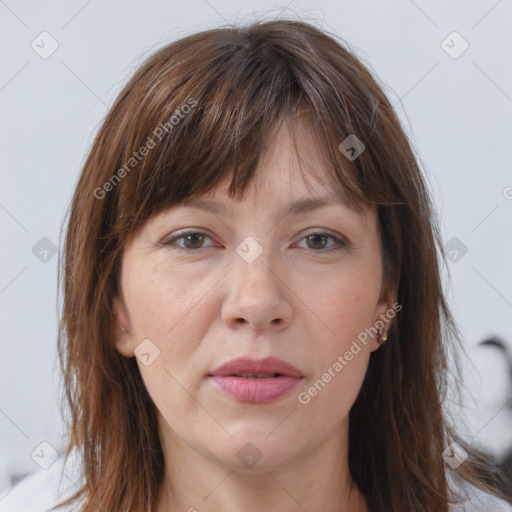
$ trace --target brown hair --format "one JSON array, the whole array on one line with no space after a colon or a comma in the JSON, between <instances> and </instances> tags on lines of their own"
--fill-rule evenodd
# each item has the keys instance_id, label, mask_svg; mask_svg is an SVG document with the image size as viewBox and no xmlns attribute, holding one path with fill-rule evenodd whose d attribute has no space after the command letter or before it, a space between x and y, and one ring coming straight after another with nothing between
<instances>
[{"instance_id":1,"label":"brown hair","mask_svg":"<svg viewBox=\"0 0 512 512\"><path fill-rule=\"evenodd\" d=\"M444 260L437 219L416 156L385 94L365 66L337 38L301 21L276 20L200 32L163 47L143 63L118 96L96 137L77 184L70 211L62 266L64 302L58 342L66 398L71 414L66 459L75 447L81 453L85 483L65 504L85 496L84 510L154 510L163 474L163 456L157 430L157 412L139 374L135 358L125 358L114 349L113 298L117 295L121 256L126 243L149 219L191 196L211 191L231 172L230 196L240 198L252 179L267 142L280 122L306 117L338 193L354 207L361 203L377 205L385 273L396 291L396 298L403 308L390 331L388 342L370 356L369 368L357 399L350 412L349 467L353 479L365 496L370 511L397 510L447 512L450 494L442 452L453 439L471 453L458 472L485 490L493 490L493 477L484 459L454 434L443 416L442 405L446 389L446 345L457 343L460 336L443 295L437 250ZM337 147L351 133L364 143L366 150L351 163ZM356 186L340 170L349 168L355 177Z\"/></svg>"}]
</instances>

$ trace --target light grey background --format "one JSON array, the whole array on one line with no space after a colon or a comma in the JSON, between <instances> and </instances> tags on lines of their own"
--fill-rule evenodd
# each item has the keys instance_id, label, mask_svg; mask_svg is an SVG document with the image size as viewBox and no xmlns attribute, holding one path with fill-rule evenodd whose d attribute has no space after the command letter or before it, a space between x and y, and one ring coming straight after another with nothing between
<instances>
[{"instance_id":1,"label":"light grey background","mask_svg":"<svg viewBox=\"0 0 512 512\"><path fill-rule=\"evenodd\" d=\"M2 151L0 202L1 241L0 266L1 361L0 365L0 490L11 485L10 476L40 469L29 455L43 440L62 450L62 427L57 405L56 335L58 306L56 301L57 255L43 263L31 250L44 236L59 247L61 225L86 153L103 118L120 89L143 59L162 45L194 32L234 21L248 21L282 14L308 20L340 35L377 74L396 107L424 164L441 218L445 243L455 237L468 248L466 254L448 267L452 277L449 295L476 369L468 371L474 414L468 414L467 437L499 455L512 445L509 410L502 407L510 397L505 364L496 351L475 348L479 341L491 335L500 336L512 350L512 178L511 167L512 90L511 53L512 3L508 0L456 1L307 1L283 2L211 0L171 1L32 1L0 0L0 142ZM44 60L30 45L49 48L50 40L40 35L45 30L59 43L56 51ZM462 49L465 40L469 46L458 58L451 57ZM480 381L473 380L477 368L482 373Z\"/></svg>"}]
</instances>

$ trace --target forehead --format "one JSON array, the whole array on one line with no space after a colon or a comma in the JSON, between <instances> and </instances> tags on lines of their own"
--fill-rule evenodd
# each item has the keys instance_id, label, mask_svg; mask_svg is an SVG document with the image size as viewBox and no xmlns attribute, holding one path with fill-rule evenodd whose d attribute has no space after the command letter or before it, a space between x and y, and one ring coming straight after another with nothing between
<instances>
[{"instance_id":1,"label":"forehead","mask_svg":"<svg viewBox=\"0 0 512 512\"><path fill-rule=\"evenodd\" d=\"M189 198L181 202L173 211L202 211L211 213L220 218L233 220L240 217L257 219L270 218L276 223L286 220L307 218L317 212L328 218L344 219L352 225L360 227L365 230L369 227L369 222L376 222L374 207L366 206L361 210L356 210L351 207L332 190L314 189L291 193L287 184L279 184L266 191L254 189L249 198L232 198L228 196L226 189L222 189L220 186L211 193Z\"/></svg>"},{"instance_id":2,"label":"forehead","mask_svg":"<svg viewBox=\"0 0 512 512\"><path fill-rule=\"evenodd\" d=\"M252 202L256 203L262 200L269 200L272 209L279 210L280 215L297 215L307 213L323 207L337 206L358 214L365 220L372 207L359 203L357 208L347 202L337 191L340 187L329 173L319 149L315 144L307 124L299 121L292 133L285 122L281 125L264 150L257 169L255 179L243 193L241 198L232 198L227 191L232 178L231 173L214 189L206 193L187 198L181 202L180 206L192 207L213 212L217 214L227 214L241 202L246 206ZM344 176L353 182L349 169L342 169Z\"/></svg>"},{"instance_id":3,"label":"forehead","mask_svg":"<svg viewBox=\"0 0 512 512\"><path fill-rule=\"evenodd\" d=\"M351 214L357 215L365 225L370 210L368 209L362 212L356 212L349 207L343 200L333 195L324 195L322 196L304 196L297 199L278 201L273 202L273 208L277 216L284 217L295 217L313 212L322 208L331 207L336 207L343 208L345 211L350 210ZM193 208L213 213L220 216L231 216L236 205L231 199L227 200L221 200L204 197L198 197L185 200L180 205L180 207Z\"/></svg>"}]
</instances>

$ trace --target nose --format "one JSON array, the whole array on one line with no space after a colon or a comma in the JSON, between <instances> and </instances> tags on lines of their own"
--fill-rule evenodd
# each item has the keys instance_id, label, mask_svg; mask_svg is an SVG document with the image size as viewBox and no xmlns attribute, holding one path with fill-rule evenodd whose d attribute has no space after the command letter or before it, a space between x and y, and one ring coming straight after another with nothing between
<instances>
[{"instance_id":1,"label":"nose","mask_svg":"<svg viewBox=\"0 0 512 512\"><path fill-rule=\"evenodd\" d=\"M223 321L233 329L250 329L256 331L279 331L287 328L291 323L293 311L290 299L292 295L290 283L286 282L286 278L269 259L265 250L260 256L250 263L247 262L236 253L234 259L234 267L226 277L227 288L226 297L222 304L221 315Z\"/></svg>"}]
</instances>

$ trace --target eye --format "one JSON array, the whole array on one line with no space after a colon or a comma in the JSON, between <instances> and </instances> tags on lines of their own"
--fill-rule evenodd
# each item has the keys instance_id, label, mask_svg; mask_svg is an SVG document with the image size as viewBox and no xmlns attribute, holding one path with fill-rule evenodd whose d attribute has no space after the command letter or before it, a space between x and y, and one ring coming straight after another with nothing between
<instances>
[{"instance_id":1,"label":"eye","mask_svg":"<svg viewBox=\"0 0 512 512\"><path fill-rule=\"evenodd\" d=\"M325 232L314 232L301 239L301 242L305 240L308 245L307 248L315 252L321 252L328 253L348 247L349 245L337 237ZM184 232L177 236L163 242L162 245L167 246L173 249L179 249L188 252L193 252L208 247L202 245L205 239L212 239L203 232L195 231ZM326 247L325 245L329 238L335 242L330 246ZM177 242L179 241L183 241L183 245Z\"/></svg>"},{"instance_id":2,"label":"eye","mask_svg":"<svg viewBox=\"0 0 512 512\"><path fill-rule=\"evenodd\" d=\"M331 252L342 249L349 245L337 237L328 233L324 232L315 232L309 234L300 241L306 240L306 242L309 246L308 248L315 252ZM327 248L324 246L328 239L334 240L333 244ZM311 248L310 241L313 245Z\"/></svg>"},{"instance_id":3,"label":"eye","mask_svg":"<svg viewBox=\"0 0 512 512\"><path fill-rule=\"evenodd\" d=\"M193 231L188 231L190 232L185 232L173 238L161 243L165 246L169 246L173 249L181 249L190 252L203 248L202 244L205 238L209 238L211 241L211 238L207 235L205 233ZM184 246L177 243L177 246L173 247L179 239L184 241Z\"/></svg>"}]
</instances>

